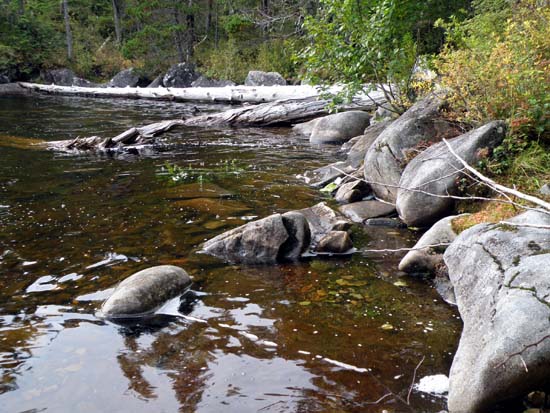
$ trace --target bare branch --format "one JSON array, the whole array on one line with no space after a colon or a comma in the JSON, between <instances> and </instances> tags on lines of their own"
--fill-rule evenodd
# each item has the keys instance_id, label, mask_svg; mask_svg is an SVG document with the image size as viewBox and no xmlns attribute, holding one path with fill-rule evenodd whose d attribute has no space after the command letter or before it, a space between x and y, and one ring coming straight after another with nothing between
<instances>
[{"instance_id":1,"label":"bare branch","mask_svg":"<svg viewBox=\"0 0 550 413\"><path fill-rule=\"evenodd\" d=\"M550 203L544 201L539 198L529 195L523 193L514 189L509 188L504 186L497 183L491 179L485 176L472 167L458 155L456 153L446 139L443 140L450 152L457 160L461 162L464 167L478 178L489 187L494 188L501 191L512 195L516 197L537 205L545 209L550 213Z\"/></svg>"},{"instance_id":2,"label":"bare branch","mask_svg":"<svg viewBox=\"0 0 550 413\"><path fill-rule=\"evenodd\" d=\"M410 398L416 379L417 370L418 370L421 365L424 361L425 360L425 356L424 355L418 364L415 368L413 374L413 376L412 380L407 397L407 405L410 405Z\"/></svg>"},{"instance_id":3,"label":"bare branch","mask_svg":"<svg viewBox=\"0 0 550 413\"><path fill-rule=\"evenodd\" d=\"M536 342L526 345L524 345L523 349L515 353L513 353L507 357L508 358L494 368L498 368L497 369L504 366L506 363L514 357L517 356L521 357L524 367L527 371L527 368L522 356L527 349L538 346L540 344L546 340L550 338L550 334L544 336Z\"/></svg>"}]
</instances>

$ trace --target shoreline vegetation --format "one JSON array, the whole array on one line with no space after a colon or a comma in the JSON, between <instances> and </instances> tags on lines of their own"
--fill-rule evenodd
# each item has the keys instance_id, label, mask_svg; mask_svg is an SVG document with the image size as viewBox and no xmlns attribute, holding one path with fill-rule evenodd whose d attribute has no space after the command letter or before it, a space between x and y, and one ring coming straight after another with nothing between
<instances>
[{"instance_id":1,"label":"shoreline vegetation","mask_svg":"<svg viewBox=\"0 0 550 413\"><path fill-rule=\"evenodd\" d=\"M413 275L427 274L445 301L458 307L464 328L449 376L449 413L489 411L511 399L528 399L528 393L544 390L549 377L543 369L550 359L549 312L550 283L546 276L550 259L550 4L546 1L483 0L447 2L425 2L324 0L292 3L265 2L253 9L237 3L238 11L197 2L173 5L115 0L93 9L100 30L90 38L95 47L85 46L82 37L94 25L75 12L79 5L64 0L60 16L44 2L8 2L0 8L1 28L13 23L8 41L0 40L0 74L7 84L18 80L21 87L46 93L73 95L254 103L219 113L192 116L131 128L114 138L93 136L44 144L51 150L112 152L135 150L155 142L155 137L174 127L233 127L293 125L295 134L307 137L312 144L341 144L347 159L304 173L304 181L333 197L341 205L335 210L323 204L254 220L207 240L202 251L229 263L261 264L292 261L313 255L354 253L352 225L402 225L427 231L402 260L399 269ZM42 51L31 59L28 54L33 41ZM319 86L292 86L302 79ZM87 80L111 78L102 85ZM64 37L67 55L60 52Z\"/></svg>"}]
</instances>

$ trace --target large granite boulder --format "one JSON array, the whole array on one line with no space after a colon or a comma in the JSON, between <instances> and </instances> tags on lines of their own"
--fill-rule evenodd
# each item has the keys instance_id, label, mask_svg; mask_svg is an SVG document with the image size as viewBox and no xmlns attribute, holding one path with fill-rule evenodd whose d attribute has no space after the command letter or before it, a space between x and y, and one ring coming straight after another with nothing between
<instances>
[{"instance_id":1,"label":"large granite boulder","mask_svg":"<svg viewBox=\"0 0 550 413\"><path fill-rule=\"evenodd\" d=\"M478 413L492 411L495 404L522 396L533 390L548 388L549 381L548 370L550 363L550 280L549 276L550 258L550 214L530 211L509 220L515 224L543 225L547 228L498 224L479 224L461 233L445 252L444 258L455 293L457 305L464 325L458 348L451 367L448 405L450 413Z\"/></svg>"},{"instance_id":2,"label":"large granite boulder","mask_svg":"<svg viewBox=\"0 0 550 413\"><path fill-rule=\"evenodd\" d=\"M250 71L247 76L245 80L245 86L270 86L285 85L287 84L286 80L278 73L274 72Z\"/></svg>"},{"instance_id":3,"label":"large granite boulder","mask_svg":"<svg viewBox=\"0 0 550 413\"><path fill-rule=\"evenodd\" d=\"M201 252L208 254L229 262L249 264L266 264L288 259L297 259L308 248L310 241L310 232L308 222L304 216L296 212L282 214L274 214L265 218L251 222L221 234L209 240L203 244Z\"/></svg>"},{"instance_id":4,"label":"large granite boulder","mask_svg":"<svg viewBox=\"0 0 550 413\"><path fill-rule=\"evenodd\" d=\"M410 162L405 169L399 183L399 189L397 193L396 205L399 216L408 226L423 227L428 226L452 212L454 207L454 200L444 195L458 195L459 178L463 175L457 171L462 168L462 164L453 156L443 141L428 148ZM506 127L505 123L501 121L493 121L481 127L448 141L455 152L468 163L475 166L479 160L488 155L489 150L501 143L505 135Z\"/></svg>"},{"instance_id":5,"label":"large granite boulder","mask_svg":"<svg viewBox=\"0 0 550 413\"><path fill-rule=\"evenodd\" d=\"M74 72L67 68L58 68L60 69L43 70L40 74L41 79L46 83L58 85L63 86L72 86L74 80L76 76Z\"/></svg>"},{"instance_id":6,"label":"large granite boulder","mask_svg":"<svg viewBox=\"0 0 550 413\"><path fill-rule=\"evenodd\" d=\"M113 293L105 302L101 307L100 314L107 318L126 318L137 317L149 314L153 312L168 300L182 294L191 285L191 280L188 274L182 269L178 267L170 265L161 265L140 271L125 279L118 285Z\"/></svg>"},{"instance_id":7,"label":"large granite boulder","mask_svg":"<svg viewBox=\"0 0 550 413\"><path fill-rule=\"evenodd\" d=\"M129 68L122 71L118 73L108 82L107 87L131 87L144 86L148 83L143 80L137 70L133 68Z\"/></svg>"},{"instance_id":8,"label":"large granite boulder","mask_svg":"<svg viewBox=\"0 0 550 413\"><path fill-rule=\"evenodd\" d=\"M315 144L338 143L344 142L354 137L361 135L369 124L371 116L367 112L359 111L350 111L329 115L318 119L313 128L310 135L310 142Z\"/></svg>"},{"instance_id":9,"label":"large granite boulder","mask_svg":"<svg viewBox=\"0 0 550 413\"><path fill-rule=\"evenodd\" d=\"M389 119L385 121L376 123L369 126L364 130L363 134L355 137L343 144L341 150L347 153L347 157L346 161L355 168L359 168L363 163L368 150L382 132L392 123Z\"/></svg>"},{"instance_id":10,"label":"large granite boulder","mask_svg":"<svg viewBox=\"0 0 550 413\"><path fill-rule=\"evenodd\" d=\"M436 223L427 231L422 236L415 245L412 250L407 253L400 262L398 269L408 273L425 273L434 274L439 265L443 264L443 254L448 246L439 244L450 244L457 236L452 226L453 220L463 215L446 217Z\"/></svg>"},{"instance_id":11,"label":"large granite boulder","mask_svg":"<svg viewBox=\"0 0 550 413\"><path fill-rule=\"evenodd\" d=\"M300 135L307 136L308 138L313 130L313 129L317 123L321 118L316 118L309 121L304 122L293 125L292 130Z\"/></svg>"},{"instance_id":12,"label":"large granite boulder","mask_svg":"<svg viewBox=\"0 0 550 413\"><path fill-rule=\"evenodd\" d=\"M442 118L440 112L445 106L444 100L433 94L416 103L382 132L368 150L365 157L364 175L367 181L372 183L373 190L378 198L390 202L395 203L397 196L397 189L405 163L414 153L414 149L419 145L425 145L458 135L458 131Z\"/></svg>"},{"instance_id":13,"label":"large granite boulder","mask_svg":"<svg viewBox=\"0 0 550 413\"><path fill-rule=\"evenodd\" d=\"M191 83L191 87L221 87L234 86L237 85L233 82L229 80L217 80L208 78L202 75L195 80Z\"/></svg>"},{"instance_id":14,"label":"large granite boulder","mask_svg":"<svg viewBox=\"0 0 550 413\"><path fill-rule=\"evenodd\" d=\"M179 63L172 66L167 72L164 76L163 81L164 87L168 87L183 88L191 87L192 83L199 78L200 74L197 73L194 65L187 63Z\"/></svg>"},{"instance_id":15,"label":"large granite boulder","mask_svg":"<svg viewBox=\"0 0 550 413\"><path fill-rule=\"evenodd\" d=\"M163 75L158 75L152 82L147 85L147 88L154 88L163 87Z\"/></svg>"}]
</instances>

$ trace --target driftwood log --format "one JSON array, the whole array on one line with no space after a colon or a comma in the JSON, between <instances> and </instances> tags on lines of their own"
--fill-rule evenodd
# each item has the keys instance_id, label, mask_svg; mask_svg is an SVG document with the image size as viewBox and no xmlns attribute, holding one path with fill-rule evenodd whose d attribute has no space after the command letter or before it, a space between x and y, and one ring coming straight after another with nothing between
<instances>
[{"instance_id":1,"label":"driftwood log","mask_svg":"<svg viewBox=\"0 0 550 413\"><path fill-rule=\"evenodd\" d=\"M51 149L61 151L79 151L94 150L98 151L122 149L124 147L154 143L155 137L170 129L183 126L194 127L220 127L224 126L235 127L262 127L295 124L328 114L328 100L318 100L315 96L304 99L290 99L236 108L222 112L191 117L186 119L170 120L155 123L141 127L133 127L112 138L105 138L96 136L60 141L47 142L46 146ZM338 106L338 111L361 110L373 110L377 104L384 102L381 94L371 96L367 99L356 99L351 103Z\"/></svg>"},{"instance_id":2,"label":"driftwood log","mask_svg":"<svg viewBox=\"0 0 550 413\"><path fill-rule=\"evenodd\" d=\"M156 88L132 88L128 87L122 88L99 87L93 88L85 87L50 85L20 82L20 87L43 93L72 96L145 99L180 101L191 101L237 103L262 103L290 99L300 99L319 96L321 92L320 87L308 85L288 86L234 86L206 88L202 87L184 88L166 88L162 87ZM334 94L342 90L342 86L332 86L326 92ZM367 98L363 95L357 96L361 98Z\"/></svg>"}]
</instances>

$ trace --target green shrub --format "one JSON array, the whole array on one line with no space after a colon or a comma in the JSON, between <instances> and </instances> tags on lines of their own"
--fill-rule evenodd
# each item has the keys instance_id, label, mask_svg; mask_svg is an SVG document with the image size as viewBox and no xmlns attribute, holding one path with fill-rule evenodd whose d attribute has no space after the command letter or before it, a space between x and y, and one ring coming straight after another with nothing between
<instances>
[{"instance_id":1,"label":"green shrub","mask_svg":"<svg viewBox=\"0 0 550 413\"><path fill-rule=\"evenodd\" d=\"M442 84L451 90L451 102L456 111L457 117L475 124L494 119L504 119L509 122L512 136L520 133L531 138L550 139L550 6L538 6L536 0L527 0L519 3L512 9L503 9L482 14L463 24L447 26L450 42L449 47L441 54L437 66L442 76ZM508 19L503 21L496 18L508 15Z\"/></svg>"}]
</instances>

